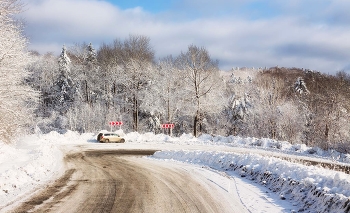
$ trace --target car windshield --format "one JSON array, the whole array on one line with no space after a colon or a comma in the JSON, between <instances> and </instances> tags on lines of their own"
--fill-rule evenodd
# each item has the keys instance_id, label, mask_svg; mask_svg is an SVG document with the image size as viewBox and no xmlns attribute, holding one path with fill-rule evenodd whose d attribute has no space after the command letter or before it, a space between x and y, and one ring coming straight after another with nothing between
<instances>
[{"instance_id":1,"label":"car windshield","mask_svg":"<svg viewBox=\"0 0 350 213\"><path fill-rule=\"evenodd\" d=\"M108 136L115 136L119 137L119 135L114 133L108 133L103 135Z\"/></svg>"}]
</instances>

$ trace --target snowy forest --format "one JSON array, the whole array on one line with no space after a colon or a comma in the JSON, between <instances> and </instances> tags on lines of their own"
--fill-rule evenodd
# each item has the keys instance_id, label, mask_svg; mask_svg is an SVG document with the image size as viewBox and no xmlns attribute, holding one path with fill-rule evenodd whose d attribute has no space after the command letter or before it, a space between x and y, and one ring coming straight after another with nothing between
<instances>
[{"instance_id":1,"label":"snowy forest","mask_svg":"<svg viewBox=\"0 0 350 213\"><path fill-rule=\"evenodd\" d=\"M320 147L326 149L332 148L342 152L350 152L350 75L341 71L334 75L330 75L302 68L273 67L269 68L234 68L228 71L219 70L219 61L213 59L206 48L191 44L178 55L157 59L149 37L142 35L131 35L127 38L94 45L99 46L96 50L93 44L84 42L70 46L63 45L60 56L52 53L40 54L34 50L27 50L28 41L22 33L23 27L12 17L20 11L20 6L13 0L0 0L0 127L0 137L9 143L14 135L34 132L47 133L51 131L64 132L68 130L82 132L96 132L103 129L110 129L109 121L123 121L122 129L126 132L149 132L171 134L160 128L163 123L171 123L175 125L171 133L176 136L187 132L197 136L203 133L217 135L237 135L246 137L269 138Z\"/></svg>"}]
</instances>

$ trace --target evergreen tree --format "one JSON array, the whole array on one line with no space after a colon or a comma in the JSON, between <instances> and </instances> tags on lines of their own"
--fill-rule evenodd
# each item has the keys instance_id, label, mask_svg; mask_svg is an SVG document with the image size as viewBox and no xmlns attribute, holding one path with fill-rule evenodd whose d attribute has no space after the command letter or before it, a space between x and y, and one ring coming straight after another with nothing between
<instances>
[{"instance_id":1,"label":"evergreen tree","mask_svg":"<svg viewBox=\"0 0 350 213\"><path fill-rule=\"evenodd\" d=\"M65 46L63 46L61 54L58 59L59 73L60 73L57 80L54 85L53 89L52 94L54 98L53 103L54 107L61 115L66 113L69 108L74 100L74 98L76 91L75 86L73 83L72 79L70 77L70 64L71 62L67 54L67 52Z\"/></svg>"},{"instance_id":2,"label":"evergreen tree","mask_svg":"<svg viewBox=\"0 0 350 213\"><path fill-rule=\"evenodd\" d=\"M96 64L97 60L97 57L96 50L93 48L92 43L90 43L87 48L88 54L87 52L87 56L85 60L87 65L89 66L90 65L92 66Z\"/></svg>"},{"instance_id":3,"label":"evergreen tree","mask_svg":"<svg viewBox=\"0 0 350 213\"><path fill-rule=\"evenodd\" d=\"M59 68L59 70L63 75L68 76L69 71L70 73L70 68L69 66L71 62L67 54L67 53L66 49L65 44L62 49L62 51L58 60Z\"/></svg>"},{"instance_id":4,"label":"evergreen tree","mask_svg":"<svg viewBox=\"0 0 350 213\"><path fill-rule=\"evenodd\" d=\"M97 77L98 79L98 75L97 73L98 69L97 62L97 55L95 50L92 45L92 43L90 43L87 47L87 54L85 60L85 68L83 73L82 82L82 92L86 103L92 104L94 98L92 97L94 85L98 84Z\"/></svg>"},{"instance_id":5,"label":"evergreen tree","mask_svg":"<svg viewBox=\"0 0 350 213\"><path fill-rule=\"evenodd\" d=\"M303 79L304 78L298 77L297 81L295 82L294 87L295 91L299 93L300 94L307 93L305 94L309 93L309 92Z\"/></svg>"}]
</instances>

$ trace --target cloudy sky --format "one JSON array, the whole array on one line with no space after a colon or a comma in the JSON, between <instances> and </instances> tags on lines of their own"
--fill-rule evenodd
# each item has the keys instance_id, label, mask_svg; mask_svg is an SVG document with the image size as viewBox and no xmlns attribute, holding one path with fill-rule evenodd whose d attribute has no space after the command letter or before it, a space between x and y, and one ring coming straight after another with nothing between
<instances>
[{"instance_id":1,"label":"cloudy sky","mask_svg":"<svg viewBox=\"0 0 350 213\"><path fill-rule=\"evenodd\" d=\"M26 24L25 33L30 41L30 49L42 53L49 52L60 53L63 44L70 46L77 43L92 42L96 49L103 43L112 43L115 38L123 40L130 35L144 35L150 37L157 59L169 55L177 56L181 51L186 51L190 44L206 47L213 59L219 59L220 69L227 70L233 67L266 67L277 66L306 68L332 74L340 70L345 70L350 74L350 14L348 10L350 6L350 1L346 0L211 0L155 0L151 1L141 0L22 0L26 5L22 16Z\"/></svg>"}]
</instances>

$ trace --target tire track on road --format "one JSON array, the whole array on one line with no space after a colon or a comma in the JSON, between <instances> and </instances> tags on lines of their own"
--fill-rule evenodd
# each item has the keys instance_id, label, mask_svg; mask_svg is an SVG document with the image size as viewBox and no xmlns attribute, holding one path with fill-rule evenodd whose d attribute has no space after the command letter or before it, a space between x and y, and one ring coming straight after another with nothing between
<instances>
[{"instance_id":1,"label":"tire track on road","mask_svg":"<svg viewBox=\"0 0 350 213\"><path fill-rule=\"evenodd\" d=\"M153 154L156 150L83 150L78 152L66 155L65 160L67 169L65 174L51 185L38 192L20 205L13 209L13 212L72 212L76 213L103 212L150 212L154 213L173 212L242 212L243 206L235 206L236 211L227 203L221 203L222 200L227 200L225 192L214 183L206 181L206 178L193 175L188 171L183 169L184 165L175 164L156 161L144 158L140 158L140 156ZM188 164L186 168L192 168Z\"/></svg>"}]
</instances>

